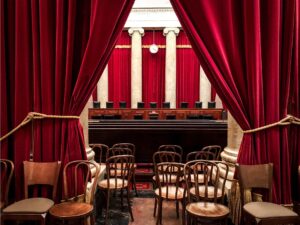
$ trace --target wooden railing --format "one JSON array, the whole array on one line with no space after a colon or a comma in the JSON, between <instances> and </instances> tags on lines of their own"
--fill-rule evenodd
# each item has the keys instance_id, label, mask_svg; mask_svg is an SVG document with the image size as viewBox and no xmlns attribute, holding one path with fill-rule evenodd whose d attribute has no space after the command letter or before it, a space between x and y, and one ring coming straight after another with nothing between
<instances>
[{"instance_id":1,"label":"wooden railing","mask_svg":"<svg viewBox=\"0 0 300 225\"><path fill-rule=\"evenodd\" d=\"M149 109L151 108L143 109L135 109L123 108L103 109L89 108L89 119L121 119L123 120L142 119L146 120L151 119L159 119L157 120L174 119L180 120L189 119L207 119L222 120L222 115L223 109L195 109L197 108L189 109L167 109L163 108Z\"/></svg>"}]
</instances>

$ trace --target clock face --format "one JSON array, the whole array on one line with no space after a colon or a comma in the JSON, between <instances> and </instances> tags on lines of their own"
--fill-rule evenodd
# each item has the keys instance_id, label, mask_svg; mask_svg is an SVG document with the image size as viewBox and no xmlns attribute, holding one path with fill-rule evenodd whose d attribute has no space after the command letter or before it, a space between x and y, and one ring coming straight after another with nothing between
<instances>
[{"instance_id":1,"label":"clock face","mask_svg":"<svg viewBox=\"0 0 300 225\"><path fill-rule=\"evenodd\" d=\"M156 44L152 44L149 49L151 53L155 54L156 53L158 52L158 46Z\"/></svg>"}]
</instances>

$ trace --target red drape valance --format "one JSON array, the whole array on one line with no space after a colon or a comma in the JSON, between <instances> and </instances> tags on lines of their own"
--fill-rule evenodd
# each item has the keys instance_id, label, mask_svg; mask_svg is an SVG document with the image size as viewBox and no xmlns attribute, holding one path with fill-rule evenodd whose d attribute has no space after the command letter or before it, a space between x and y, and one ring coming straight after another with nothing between
<instances>
[{"instance_id":1,"label":"red drape valance","mask_svg":"<svg viewBox=\"0 0 300 225\"><path fill-rule=\"evenodd\" d=\"M133 0L110 1L106 0L97 1L93 0L80 1L52 0L14 1L2 0L1 5L1 137L24 119L28 112L34 111L46 114L65 115L79 115L83 109L97 82L108 60L118 36L122 29L133 4ZM13 159L15 166L15 187L22 187L22 162L29 159L30 148L34 148L34 161L49 161L60 160L65 163L71 160L86 158L82 129L78 120L46 119L42 121L34 121L33 128L29 125L23 128L1 143L1 157ZM21 198L22 188L16 188L16 199Z\"/></svg>"},{"instance_id":2,"label":"red drape valance","mask_svg":"<svg viewBox=\"0 0 300 225\"><path fill-rule=\"evenodd\" d=\"M293 100L298 102L294 103L292 113L299 116L299 88L292 93L298 97L292 97L290 93L291 87L295 82L299 83L299 1L295 0L288 1L282 0L212 0L208 1L204 0L170 0L177 15L192 44L204 70L221 99L243 130L255 128L278 121L285 117L288 112L288 104ZM292 128L290 136L286 127L276 127L267 130L250 134L245 134L239 151L238 162L242 164L250 164L274 162L274 175L273 198L276 203L291 203L291 155L299 150L299 128ZM297 160L299 164L299 152Z\"/></svg>"}]
</instances>

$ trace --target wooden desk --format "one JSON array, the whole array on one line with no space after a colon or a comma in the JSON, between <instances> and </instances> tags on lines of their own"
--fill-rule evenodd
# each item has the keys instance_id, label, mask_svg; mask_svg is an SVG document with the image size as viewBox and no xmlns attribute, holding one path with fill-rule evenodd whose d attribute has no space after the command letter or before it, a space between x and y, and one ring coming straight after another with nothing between
<instances>
[{"instance_id":1,"label":"wooden desk","mask_svg":"<svg viewBox=\"0 0 300 225\"><path fill-rule=\"evenodd\" d=\"M176 144L182 146L184 151L183 159L185 159L186 154L192 151L199 150L203 147L209 145L220 145L223 149L227 144L227 121L209 120L89 120L89 144L102 143L111 146L116 143L121 142L129 142L136 145L136 163L152 163L152 156L159 146L165 144Z\"/></svg>"},{"instance_id":2,"label":"wooden desk","mask_svg":"<svg viewBox=\"0 0 300 225\"><path fill-rule=\"evenodd\" d=\"M223 109L199 109L195 108L181 109L168 109L162 108L152 109L148 108L142 109L120 108L109 109L89 108L89 119L97 118L97 117L102 119L105 115L108 118L113 119L113 117L118 117L118 119L129 120L134 119L135 115L140 115L146 120L150 119L150 115L157 114L158 120L162 120L166 119L168 115L175 115L177 120L182 120L186 119L190 116L196 116L194 115L203 116L212 116L216 120L222 120L222 113Z\"/></svg>"}]
</instances>

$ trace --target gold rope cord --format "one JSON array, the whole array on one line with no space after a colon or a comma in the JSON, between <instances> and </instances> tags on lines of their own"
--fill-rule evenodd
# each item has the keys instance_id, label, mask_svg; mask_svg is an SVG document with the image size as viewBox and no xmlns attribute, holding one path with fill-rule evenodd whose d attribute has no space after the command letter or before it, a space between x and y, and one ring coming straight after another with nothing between
<instances>
[{"instance_id":1,"label":"gold rope cord","mask_svg":"<svg viewBox=\"0 0 300 225\"><path fill-rule=\"evenodd\" d=\"M289 115L289 113L286 117L277 122L263 126L253 129L243 131L243 133L252 133L267 129L272 127L279 126L289 125L291 124L300 125L300 119L292 115Z\"/></svg>"},{"instance_id":2,"label":"gold rope cord","mask_svg":"<svg viewBox=\"0 0 300 225\"><path fill-rule=\"evenodd\" d=\"M17 126L9 132L0 138L0 142L8 137L19 129L27 124L31 121L35 119L43 119L47 118L58 119L79 119L79 116L75 116L57 115L49 115L36 112L29 112L28 114L22 122Z\"/></svg>"}]
</instances>

